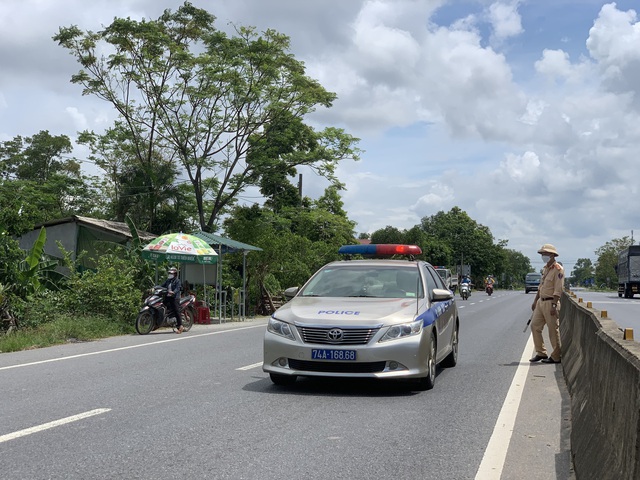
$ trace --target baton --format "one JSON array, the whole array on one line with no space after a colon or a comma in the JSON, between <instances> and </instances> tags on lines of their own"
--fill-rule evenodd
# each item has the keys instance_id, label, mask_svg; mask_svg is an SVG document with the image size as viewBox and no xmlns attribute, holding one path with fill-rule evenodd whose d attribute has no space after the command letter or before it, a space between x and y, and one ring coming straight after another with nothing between
<instances>
[{"instance_id":1,"label":"baton","mask_svg":"<svg viewBox=\"0 0 640 480\"><path fill-rule=\"evenodd\" d=\"M532 320L532 315L527 322L524 329L523 328L523 333L525 333L530 324Z\"/></svg>"}]
</instances>

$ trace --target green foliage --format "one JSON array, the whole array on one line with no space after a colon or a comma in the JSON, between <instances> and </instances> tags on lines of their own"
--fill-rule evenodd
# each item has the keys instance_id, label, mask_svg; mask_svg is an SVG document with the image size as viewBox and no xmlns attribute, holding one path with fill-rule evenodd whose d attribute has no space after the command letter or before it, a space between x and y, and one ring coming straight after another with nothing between
<instances>
[{"instance_id":1,"label":"green foliage","mask_svg":"<svg viewBox=\"0 0 640 480\"><path fill-rule=\"evenodd\" d=\"M512 285L515 287L520 287L523 285L526 274L533 271L529 257L517 251L510 249L504 249L503 269L499 269L504 272L506 279L508 285Z\"/></svg>"},{"instance_id":2,"label":"green foliage","mask_svg":"<svg viewBox=\"0 0 640 480\"><path fill-rule=\"evenodd\" d=\"M489 274L493 274L498 279L504 271L502 252L503 245L495 244L493 236L487 227L479 224L458 207L454 207L448 212L439 211L436 215L422 218L421 226L427 235L447 244L452 251L452 259L454 264L464 263L472 266L472 277L484 277Z\"/></svg>"},{"instance_id":3,"label":"green foliage","mask_svg":"<svg viewBox=\"0 0 640 480\"><path fill-rule=\"evenodd\" d=\"M142 300L142 294L135 284L136 271L127 260L108 254L97 259L97 271L86 271L82 273L74 272L69 281L70 288L64 292L62 302L66 310L70 313L80 315L94 315L99 313L117 322L133 322Z\"/></svg>"},{"instance_id":4,"label":"green foliage","mask_svg":"<svg viewBox=\"0 0 640 480\"><path fill-rule=\"evenodd\" d=\"M0 143L0 225L6 225L9 233L19 235L31 229L36 224L82 212L87 215L94 211L95 197L92 182L81 174L80 163L74 159L65 158L72 150L70 139L64 135L53 136L47 131L41 131L33 136L24 139L18 136L11 140Z\"/></svg>"},{"instance_id":5,"label":"green foliage","mask_svg":"<svg viewBox=\"0 0 640 480\"><path fill-rule=\"evenodd\" d=\"M371 243L376 244L398 244L403 243L404 239L404 235L402 231L395 227L391 226L387 226L384 228L376 231L372 233L371 238Z\"/></svg>"},{"instance_id":6,"label":"green foliage","mask_svg":"<svg viewBox=\"0 0 640 480\"><path fill-rule=\"evenodd\" d=\"M64 276L55 270L59 263L49 258L44 252L44 248L46 241L46 231L43 226L40 231L39 235L31 249L23 260L19 262L14 282L10 286L13 292L22 299L26 299L31 295L38 293L46 289L58 289L64 280Z\"/></svg>"},{"instance_id":7,"label":"green foliage","mask_svg":"<svg viewBox=\"0 0 640 480\"><path fill-rule=\"evenodd\" d=\"M624 237L612 240L597 249L595 253L597 257L595 269L595 281L596 285L606 285L610 288L618 284L618 277L615 268L618 262L618 253L633 244L630 237L624 235Z\"/></svg>"},{"instance_id":8,"label":"green foliage","mask_svg":"<svg viewBox=\"0 0 640 480\"><path fill-rule=\"evenodd\" d=\"M24 259L25 255L24 251L20 249L17 241L12 238L5 232L0 232L0 284L11 285L17 281L19 263Z\"/></svg>"},{"instance_id":9,"label":"green foliage","mask_svg":"<svg viewBox=\"0 0 640 480\"><path fill-rule=\"evenodd\" d=\"M571 273L570 282L575 284L582 285L588 280L594 278L594 267L590 259L586 258L579 258L576 262Z\"/></svg>"},{"instance_id":10,"label":"green foliage","mask_svg":"<svg viewBox=\"0 0 640 480\"><path fill-rule=\"evenodd\" d=\"M290 54L290 38L273 30L257 33L253 27L238 27L233 37L215 28L213 15L186 2L174 12L167 10L157 19L139 21L117 18L100 32L83 32L75 26L60 29L54 40L74 56L83 68L70 81L83 87L83 94L94 95L112 104L120 116L122 131L128 132L124 148L119 143L101 142L109 168L107 173L114 184L131 178L134 189L160 187L164 181L147 180L154 171L154 157L180 167L179 175L191 181L200 229L212 232L220 215L233 206L239 194L251 184L263 188L273 207L294 205L297 195L288 178L295 174L295 168L303 164L333 182L337 162L348 158L357 159L359 152L354 146L358 140L335 127L316 132L302 120L318 106L329 108L336 96L305 75L304 65ZM136 162L119 165L115 162L117 149ZM121 196L118 201L139 198L133 193ZM154 211L146 205L150 216Z\"/></svg>"}]
</instances>

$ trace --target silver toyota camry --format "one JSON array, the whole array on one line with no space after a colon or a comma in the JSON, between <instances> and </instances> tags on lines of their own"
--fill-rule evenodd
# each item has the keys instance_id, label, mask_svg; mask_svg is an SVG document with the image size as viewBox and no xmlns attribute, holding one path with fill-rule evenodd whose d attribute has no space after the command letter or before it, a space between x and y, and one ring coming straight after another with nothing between
<instances>
[{"instance_id":1,"label":"silver toyota camry","mask_svg":"<svg viewBox=\"0 0 640 480\"><path fill-rule=\"evenodd\" d=\"M412 259L422 251L415 245L373 245L351 245L341 247L340 252L346 255L348 259L327 264L315 273L302 288L288 289L287 296L292 298L271 316L265 333L263 369L277 386L291 384L300 376L315 376L413 379L418 389L427 390L435 386L436 366L453 367L457 364L459 319L453 293L446 288L441 278L429 263ZM408 259L397 259L402 254ZM350 259L354 256L365 259Z\"/></svg>"}]
</instances>

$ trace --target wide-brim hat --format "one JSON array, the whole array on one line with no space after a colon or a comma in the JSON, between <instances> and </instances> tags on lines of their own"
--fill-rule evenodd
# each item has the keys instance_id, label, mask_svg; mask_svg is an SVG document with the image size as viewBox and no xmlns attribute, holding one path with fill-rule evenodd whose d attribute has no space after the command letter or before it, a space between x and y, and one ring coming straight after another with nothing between
<instances>
[{"instance_id":1,"label":"wide-brim hat","mask_svg":"<svg viewBox=\"0 0 640 480\"><path fill-rule=\"evenodd\" d=\"M556 256L559 256L555 246L551 244L544 244L538 251L539 254L546 253L552 254Z\"/></svg>"}]
</instances>

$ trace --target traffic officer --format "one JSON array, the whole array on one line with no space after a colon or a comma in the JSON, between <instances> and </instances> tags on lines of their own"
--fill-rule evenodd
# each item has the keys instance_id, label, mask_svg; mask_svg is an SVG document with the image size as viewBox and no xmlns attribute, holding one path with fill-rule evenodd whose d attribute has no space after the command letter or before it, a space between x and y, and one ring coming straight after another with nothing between
<instances>
[{"instance_id":1,"label":"traffic officer","mask_svg":"<svg viewBox=\"0 0 640 480\"><path fill-rule=\"evenodd\" d=\"M564 279L564 267L555 260L559 253L552 244L544 244L538 251L545 264L537 294L532 305L533 314L531 324L531 329L536 353L530 362L560 363L561 359L561 350L558 313L560 308L559 301L563 291ZM543 339L542 332L545 324L548 328L549 336L553 351L548 356Z\"/></svg>"}]
</instances>

